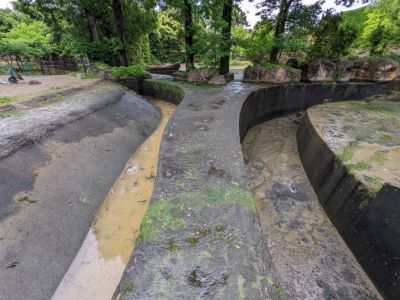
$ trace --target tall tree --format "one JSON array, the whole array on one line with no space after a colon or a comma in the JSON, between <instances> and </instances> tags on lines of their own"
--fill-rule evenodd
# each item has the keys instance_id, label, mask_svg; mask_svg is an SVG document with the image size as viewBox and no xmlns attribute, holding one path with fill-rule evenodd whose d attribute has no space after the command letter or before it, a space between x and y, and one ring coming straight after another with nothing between
<instances>
[{"instance_id":1,"label":"tall tree","mask_svg":"<svg viewBox=\"0 0 400 300\"><path fill-rule=\"evenodd\" d=\"M230 54L232 43L231 39L232 21L233 4L233 0L225 0L224 2L223 9L222 18L224 22L221 30L222 42L221 49L224 55L220 59L220 64L219 73L223 75L229 73L229 68Z\"/></svg>"},{"instance_id":2,"label":"tall tree","mask_svg":"<svg viewBox=\"0 0 400 300\"><path fill-rule=\"evenodd\" d=\"M193 47L194 43L194 39L193 18L193 9L192 2L189 0L184 0L183 6L184 16L185 39L186 61L186 71L190 71L190 70L194 69L194 51Z\"/></svg>"},{"instance_id":3,"label":"tall tree","mask_svg":"<svg viewBox=\"0 0 400 300\"><path fill-rule=\"evenodd\" d=\"M121 63L125 66L129 66L130 64L130 59L128 45L125 30L125 25L124 16L122 8L121 1L119 0L113 0L112 4L116 26L117 34L121 42L122 46L122 48L120 52Z\"/></svg>"},{"instance_id":4,"label":"tall tree","mask_svg":"<svg viewBox=\"0 0 400 300\"><path fill-rule=\"evenodd\" d=\"M267 19L274 23L275 27L273 41L273 45L270 54L270 62L275 63L278 61L278 57L282 49L284 35L289 28L310 26L318 20L318 16L321 12L321 5L323 4L323 0L319 0L315 3L311 5L304 5L301 0L263 0L258 4L258 8L262 9L258 13L263 19Z\"/></svg>"}]
</instances>

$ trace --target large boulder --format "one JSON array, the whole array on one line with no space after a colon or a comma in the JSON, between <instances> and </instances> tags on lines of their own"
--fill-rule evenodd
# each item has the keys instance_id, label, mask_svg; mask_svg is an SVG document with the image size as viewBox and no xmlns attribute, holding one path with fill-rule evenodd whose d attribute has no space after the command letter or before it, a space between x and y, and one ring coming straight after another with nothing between
<instances>
[{"instance_id":1,"label":"large boulder","mask_svg":"<svg viewBox=\"0 0 400 300\"><path fill-rule=\"evenodd\" d=\"M382 59L378 60L359 59L354 62L352 73L350 80L355 81L380 82L386 82L398 79L400 72L399 62L392 60L386 60Z\"/></svg>"},{"instance_id":2,"label":"large boulder","mask_svg":"<svg viewBox=\"0 0 400 300\"><path fill-rule=\"evenodd\" d=\"M210 76L207 70L193 70L195 71L191 71L188 73L187 80L188 82L199 83L207 83Z\"/></svg>"},{"instance_id":3,"label":"large boulder","mask_svg":"<svg viewBox=\"0 0 400 300\"><path fill-rule=\"evenodd\" d=\"M336 65L332 62L326 59L317 59L310 63L308 67L307 74L308 79L312 82L333 81L335 78Z\"/></svg>"},{"instance_id":4,"label":"large boulder","mask_svg":"<svg viewBox=\"0 0 400 300\"><path fill-rule=\"evenodd\" d=\"M351 61L341 61L336 64L336 68L335 79L340 82L347 82L350 80L352 73L353 66L353 62Z\"/></svg>"},{"instance_id":5,"label":"large boulder","mask_svg":"<svg viewBox=\"0 0 400 300\"><path fill-rule=\"evenodd\" d=\"M281 66L273 67L252 66L248 66L244 71L243 81L248 82L273 83L278 83L299 82L301 75L301 70L296 69L289 67L279 67Z\"/></svg>"},{"instance_id":6,"label":"large boulder","mask_svg":"<svg viewBox=\"0 0 400 300\"><path fill-rule=\"evenodd\" d=\"M215 85L224 85L234 80L234 74L232 73L227 73L229 74L221 75L213 75L209 81L208 80L208 84Z\"/></svg>"}]
</instances>

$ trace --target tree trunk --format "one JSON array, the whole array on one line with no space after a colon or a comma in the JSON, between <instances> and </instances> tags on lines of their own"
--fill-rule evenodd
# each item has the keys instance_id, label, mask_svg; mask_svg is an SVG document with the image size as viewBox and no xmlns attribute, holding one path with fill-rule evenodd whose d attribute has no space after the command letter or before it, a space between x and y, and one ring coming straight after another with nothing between
<instances>
[{"instance_id":1,"label":"tree trunk","mask_svg":"<svg viewBox=\"0 0 400 300\"><path fill-rule=\"evenodd\" d=\"M223 75L229 73L229 66L231 46L232 43L231 40L232 14L233 6L233 0L225 0L224 6L223 9L223 19L225 23L222 29L222 35L223 41L222 46L222 50L224 53L224 57L223 55L220 59L220 64L219 73Z\"/></svg>"},{"instance_id":2,"label":"tree trunk","mask_svg":"<svg viewBox=\"0 0 400 300\"><path fill-rule=\"evenodd\" d=\"M97 30L95 17L93 11L88 9L85 9L85 12L88 24L89 31L91 35L92 39L93 42L95 43L99 42L98 34Z\"/></svg>"},{"instance_id":3,"label":"tree trunk","mask_svg":"<svg viewBox=\"0 0 400 300\"><path fill-rule=\"evenodd\" d=\"M189 0L184 0L184 4L185 28L185 34L186 62L186 71L189 71L194 69L194 62L193 41L193 22L192 9L192 5Z\"/></svg>"},{"instance_id":4,"label":"tree trunk","mask_svg":"<svg viewBox=\"0 0 400 300\"><path fill-rule=\"evenodd\" d=\"M123 48L120 53L121 63L125 66L129 66L130 64L130 60L128 46L126 37L125 32L125 28L124 19L121 2L120 0L113 0L112 6L113 6L114 17L116 22L116 27L118 36L123 46Z\"/></svg>"},{"instance_id":5,"label":"tree trunk","mask_svg":"<svg viewBox=\"0 0 400 300\"><path fill-rule=\"evenodd\" d=\"M278 56L281 50L281 45L277 45L281 43L281 38L284 32L285 32L285 28L288 15L290 6L292 4L292 0L282 0L281 3L279 12L277 17L277 21L274 34L274 41L273 46L271 50L270 57L270 62L273 63L277 63L278 61Z\"/></svg>"}]
</instances>

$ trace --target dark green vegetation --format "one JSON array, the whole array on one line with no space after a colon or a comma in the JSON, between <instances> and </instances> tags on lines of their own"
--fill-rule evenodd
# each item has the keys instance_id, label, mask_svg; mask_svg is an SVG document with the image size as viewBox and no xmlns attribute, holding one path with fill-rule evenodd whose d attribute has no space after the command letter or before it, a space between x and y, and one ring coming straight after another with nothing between
<instances>
[{"instance_id":1,"label":"dark green vegetation","mask_svg":"<svg viewBox=\"0 0 400 300\"><path fill-rule=\"evenodd\" d=\"M311 5L304 4L301 0L287 1L264 0L257 5L258 13L262 18L252 29L248 28L242 0L205 1L201 0L103 0L99 1L77 0L66 1L60 0L14 0L14 10L0 9L0 55L17 55L17 60L24 56L36 58L55 56L70 56L81 57L87 55L91 61L100 62L99 66L106 64L114 66L138 64L156 64L170 62L186 63L187 71L198 67L207 69L212 73L226 74L232 61L243 63L250 61L254 64L277 63L286 63L287 57L297 57L299 67L316 58L326 58L335 61L347 58L357 57L361 50L374 57L385 57L398 58L397 49L400 45L400 33L399 4L398 0L381 0L366 7L339 14L331 10L323 12L320 0ZM339 1L350 6L354 1Z\"/></svg>"},{"instance_id":2,"label":"dark green vegetation","mask_svg":"<svg viewBox=\"0 0 400 300\"><path fill-rule=\"evenodd\" d=\"M124 77L129 76L127 77L145 78L150 77L150 74L146 71L145 71L143 66L141 65L132 65L134 66L124 67L116 67L112 68L112 75L118 78Z\"/></svg>"}]
</instances>

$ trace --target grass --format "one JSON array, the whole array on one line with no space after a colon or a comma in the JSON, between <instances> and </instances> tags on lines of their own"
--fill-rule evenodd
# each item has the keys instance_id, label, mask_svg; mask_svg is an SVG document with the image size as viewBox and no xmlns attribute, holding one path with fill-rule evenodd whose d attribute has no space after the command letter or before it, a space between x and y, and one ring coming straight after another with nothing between
<instances>
[{"instance_id":1,"label":"grass","mask_svg":"<svg viewBox=\"0 0 400 300\"><path fill-rule=\"evenodd\" d=\"M125 295L132 291L133 291L134 287L134 284L131 282L126 282L122 284L121 283L120 289L120 293L123 295Z\"/></svg>"},{"instance_id":2,"label":"grass","mask_svg":"<svg viewBox=\"0 0 400 300\"><path fill-rule=\"evenodd\" d=\"M0 105L7 104L13 101L13 98L6 96L0 96Z\"/></svg>"},{"instance_id":3,"label":"grass","mask_svg":"<svg viewBox=\"0 0 400 300\"><path fill-rule=\"evenodd\" d=\"M38 201L30 199L29 197L25 195L26 196L22 196L17 199L17 202L21 203L25 203L32 204L30 203L35 203Z\"/></svg>"},{"instance_id":4,"label":"grass","mask_svg":"<svg viewBox=\"0 0 400 300\"><path fill-rule=\"evenodd\" d=\"M24 112L22 110L14 109L15 110L10 110L2 112L0 112L0 118L16 117L22 115Z\"/></svg>"}]
</instances>

